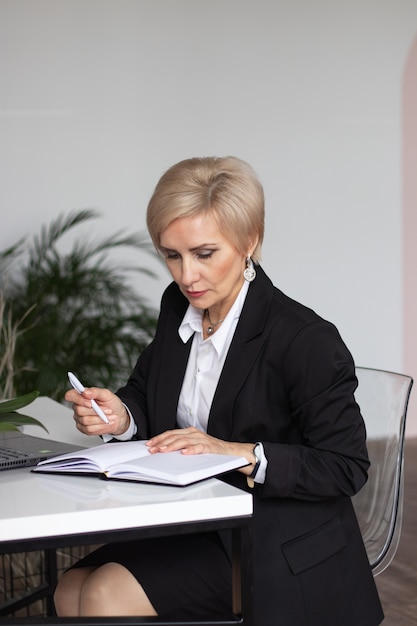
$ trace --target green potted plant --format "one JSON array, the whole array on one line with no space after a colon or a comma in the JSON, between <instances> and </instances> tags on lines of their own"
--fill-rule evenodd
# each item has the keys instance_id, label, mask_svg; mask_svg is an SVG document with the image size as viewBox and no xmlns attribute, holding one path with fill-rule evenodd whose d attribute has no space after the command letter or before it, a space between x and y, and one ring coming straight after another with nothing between
<instances>
[{"instance_id":1,"label":"green potted plant","mask_svg":"<svg viewBox=\"0 0 417 626\"><path fill-rule=\"evenodd\" d=\"M43 395L61 401L68 386L67 371L71 370L79 374L86 385L100 385L114 389L123 384L131 371L139 354L152 339L158 315L138 292L134 277L139 273L155 276L147 267L137 265L135 258L138 252L156 256L148 236L141 232L129 234L119 231L98 241L82 232L77 234L71 248L63 239L77 229L88 226L87 234L95 231L89 223L100 215L96 210L88 209L60 215L47 226L42 227L39 234L21 239L7 249L0 252L0 342L0 399L29 394L36 388ZM129 263L116 262L116 252L121 249L130 254Z\"/></svg>"}]
</instances>

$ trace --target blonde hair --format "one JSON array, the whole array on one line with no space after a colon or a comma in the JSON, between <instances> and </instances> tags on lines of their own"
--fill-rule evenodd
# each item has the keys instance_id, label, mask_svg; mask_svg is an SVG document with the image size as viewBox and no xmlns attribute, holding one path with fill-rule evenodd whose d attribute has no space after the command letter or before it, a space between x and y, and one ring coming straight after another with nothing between
<instances>
[{"instance_id":1,"label":"blonde hair","mask_svg":"<svg viewBox=\"0 0 417 626\"><path fill-rule=\"evenodd\" d=\"M203 213L213 215L222 231L239 252L245 255L248 253L248 245L256 245L251 258L259 263L264 232L264 194L262 186L254 171L248 163L235 157L227 157L214 157L192 158L181 161L170 168L163 174L156 186L147 208L147 226L155 248L159 251L161 234L174 219L193 216Z\"/></svg>"}]
</instances>

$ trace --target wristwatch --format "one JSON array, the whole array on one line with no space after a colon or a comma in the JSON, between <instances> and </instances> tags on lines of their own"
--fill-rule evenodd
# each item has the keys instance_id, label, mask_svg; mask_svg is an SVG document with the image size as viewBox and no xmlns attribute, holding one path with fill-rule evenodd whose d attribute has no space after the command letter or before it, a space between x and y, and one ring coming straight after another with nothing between
<instances>
[{"instance_id":1,"label":"wristwatch","mask_svg":"<svg viewBox=\"0 0 417 626\"><path fill-rule=\"evenodd\" d=\"M256 459L255 465L253 470L249 477L253 479L256 475L260 465L262 458L262 446L260 442L257 442L254 447L253 449L253 453Z\"/></svg>"}]
</instances>

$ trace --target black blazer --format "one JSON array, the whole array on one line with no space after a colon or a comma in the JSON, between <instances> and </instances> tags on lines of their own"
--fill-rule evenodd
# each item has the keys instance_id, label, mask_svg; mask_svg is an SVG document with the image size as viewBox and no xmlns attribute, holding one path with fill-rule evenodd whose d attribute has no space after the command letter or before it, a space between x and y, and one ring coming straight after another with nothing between
<instances>
[{"instance_id":1,"label":"black blazer","mask_svg":"<svg viewBox=\"0 0 417 626\"><path fill-rule=\"evenodd\" d=\"M218 384L209 416L208 433L226 441L263 442L268 464L265 483L254 487L254 610L256 626L377 626L384 617L350 498L366 482L369 463L366 449L364 424L353 395L357 385L353 361L335 326L275 288L258 265L256 278L251 285ZM138 427L138 438L145 438L175 427L177 405L192 340L183 345L177 331L189 303L173 282L164 293L155 339L141 355L127 385L117 393L131 410ZM226 479L244 489L249 489L243 474L234 471Z\"/></svg>"}]
</instances>

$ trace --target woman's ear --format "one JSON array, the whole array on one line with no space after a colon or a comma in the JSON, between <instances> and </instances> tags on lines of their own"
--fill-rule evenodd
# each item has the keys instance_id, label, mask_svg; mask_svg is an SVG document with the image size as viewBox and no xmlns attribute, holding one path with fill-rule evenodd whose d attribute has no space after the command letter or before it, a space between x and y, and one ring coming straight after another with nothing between
<instances>
[{"instance_id":1,"label":"woman's ear","mask_svg":"<svg viewBox=\"0 0 417 626\"><path fill-rule=\"evenodd\" d=\"M248 256L252 257L253 253L258 245L259 237L256 236L256 237L250 239L248 247L247 257Z\"/></svg>"}]
</instances>

